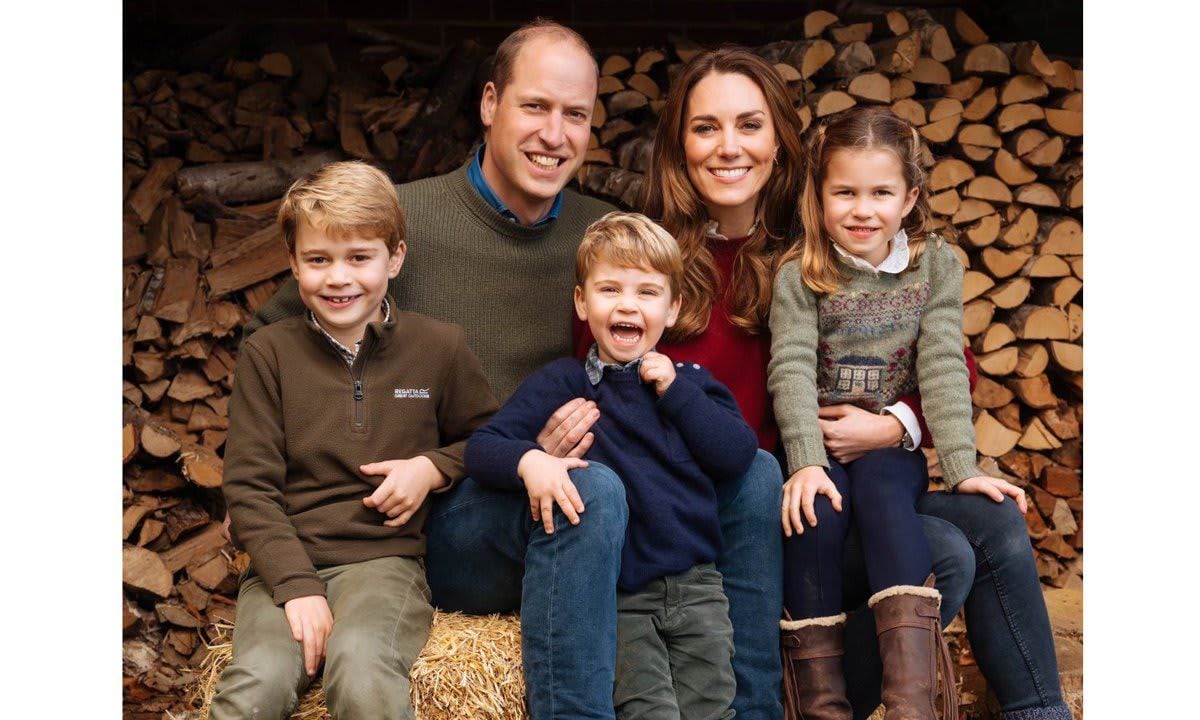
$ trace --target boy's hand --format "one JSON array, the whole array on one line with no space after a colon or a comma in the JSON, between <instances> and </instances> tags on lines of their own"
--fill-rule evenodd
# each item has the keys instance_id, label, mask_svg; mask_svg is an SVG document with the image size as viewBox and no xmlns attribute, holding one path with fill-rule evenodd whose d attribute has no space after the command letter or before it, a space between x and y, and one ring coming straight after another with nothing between
<instances>
[{"instance_id":1,"label":"boy's hand","mask_svg":"<svg viewBox=\"0 0 1200 720\"><path fill-rule=\"evenodd\" d=\"M654 383L656 392L661 397L667 390L676 378L675 366L668 356L655 352L650 352L643 356L640 368L640 378L647 383Z\"/></svg>"},{"instance_id":2,"label":"boy's hand","mask_svg":"<svg viewBox=\"0 0 1200 720\"><path fill-rule=\"evenodd\" d=\"M968 478L962 481L955 487L955 491L961 493L982 494L986 495L998 503L1002 503L1006 495L1014 498L1018 507L1023 514L1027 512L1028 507L1025 492L1020 488L1002 479L984 475Z\"/></svg>"},{"instance_id":3,"label":"boy's hand","mask_svg":"<svg viewBox=\"0 0 1200 720\"><path fill-rule=\"evenodd\" d=\"M285 615L291 629L294 639L302 644L305 671L309 677L315 677L321 662L325 655L326 643L333 627L333 619L326 597L318 595L295 598L286 602L284 606Z\"/></svg>"},{"instance_id":4,"label":"boy's hand","mask_svg":"<svg viewBox=\"0 0 1200 720\"><path fill-rule=\"evenodd\" d=\"M582 457L594 442L594 434L588 431L601 415L594 401L586 401L582 398L575 398L558 408L551 416L542 430L537 436L536 441L546 453L556 457Z\"/></svg>"},{"instance_id":5,"label":"boy's hand","mask_svg":"<svg viewBox=\"0 0 1200 720\"><path fill-rule=\"evenodd\" d=\"M390 517L383 524L390 527L399 527L408 522L421 506L429 492L446 484L446 479L431 461L426 456L418 456L410 459L383 461L360 466L360 471L367 475L387 475L371 495L363 499L363 504Z\"/></svg>"},{"instance_id":6,"label":"boy's hand","mask_svg":"<svg viewBox=\"0 0 1200 720\"><path fill-rule=\"evenodd\" d=\"M803 467L790 477L783 487L782 521L785 537L791 537L793 533L802 535L804 531L799 512L802 506L810 525L816 527L817 521L814 506L815 494L823 494L829 497L835 510L841 513L842 507L842 498L836 487L823 467L815 465Z\"/></svg>"},{"instance_id":7,"label":"boy's hand","mask_svg":"<svg viewBox=\"0 0 1200 720\"><path fill-rule=\"evenodd\" d=\"M589 466L586 461L575 457L557 458L539 450L531 450L522 456L518 466L518 474L523 481L528 492L532 519L542 523L547 534L554 533L553 510L556 501L572 525L580 524L579 515L585 508L577 490L569 478L567 470Z\"/></svg>"}]
</instances>

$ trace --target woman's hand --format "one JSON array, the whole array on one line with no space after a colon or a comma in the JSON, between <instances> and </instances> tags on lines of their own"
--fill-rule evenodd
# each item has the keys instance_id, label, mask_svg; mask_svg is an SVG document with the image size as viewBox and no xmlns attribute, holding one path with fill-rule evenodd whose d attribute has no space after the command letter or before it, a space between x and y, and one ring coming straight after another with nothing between
<instances>
[{"instance_id":1,"label":"woman's hand","mask_svg":"<svg viewBox=\"0 0 1200 720\"><path fill-rule=\"evenodd\" d=\"M1013 497L1022 513L1026 513L1028 508L1026 496L1022 489L1005 480L984 475L968 478L960 482L955 488L955 492L961 493L982 494L986 495L998 503L1002 503L1005 496Z\"/></svg>"},{"instance_id":2,"label":"woman's hand","mask_svg":"<svg viewBox=\"0 0 1200 720\"><path fill-rule=\"evenodd\" d=\"M803 467L790 477L783 487L782 521L785 537L791 537L793 533L802 535L804 531L799 512L802 506L809 525L815 527L817 523L814 504L816 494L823 494L829 497L835 510L841 513L842 507L842 498L836 487L823 467L815 465Z\"/></svg>"},{"instance_id":3,"label":"woman's hand","mask_svg":"<svg viewBox=\"0 0 1200 720\"><path fill-rule=\"evenodd\" d=\"M854 461L869 451L897 446L903 437L904 428L899 419L890 414L876 414L848 404L819 407L819 422L827 452L842 464Z\"/></svg>"}]
</instances>

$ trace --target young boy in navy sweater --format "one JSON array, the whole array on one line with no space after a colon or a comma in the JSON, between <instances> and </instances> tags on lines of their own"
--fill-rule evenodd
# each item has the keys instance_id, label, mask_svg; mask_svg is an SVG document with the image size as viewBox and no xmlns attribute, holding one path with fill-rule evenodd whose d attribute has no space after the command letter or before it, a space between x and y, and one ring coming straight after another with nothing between
<instances>
[{"instance_id":1,"label":"young boy in navy sweater","mask_svg":"<svg viewBox=\"0 0 1200 720\"><path fill-rule=\"evenodd\" d=\"M585 509L567 471L589 464L583 459L554 457L542 451L535 438L553 411L577 396L594 401L600 412L588 458L609 467L622 479L626 492L628 519L618 582L618 650L613 701L620 719L657 716L665 710L680 718L731 718L735 685L732 667L732 630L720 575L714 564L722 546L714 482L740 477L748 470L757 450L756 434L745 422L731 393L699 365L674 362L652 349L678 316L683 269L678 245L669 234L641 214L609 213L587 228L576 255L575 307L596 338L586 360L560 359L531 374L497 414L469 440L465 456L468 473L483 485L529 492L532 522L541 522L546 533L554 533L554 508L557 503L567 521L577 525Z\"/></svg>"}]
</instances>

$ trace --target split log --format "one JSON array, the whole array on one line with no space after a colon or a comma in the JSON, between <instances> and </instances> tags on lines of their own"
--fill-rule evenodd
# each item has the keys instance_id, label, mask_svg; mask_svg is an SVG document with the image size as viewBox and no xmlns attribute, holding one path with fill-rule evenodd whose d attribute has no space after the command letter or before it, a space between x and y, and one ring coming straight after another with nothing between
<instances>
[{"instance_id":1,"label":"split log","mask_svg":"<svg viewBox=\"0 0 1200 720\"><path fill-rule=\"evenodd\" d=\"M1021 437L1021 433L1012 430L1004 426L985 410L979 414L975 421L974 426L977 447L980 453L989 457L1001 457L1013 449Z\"/></svg>"},{"instance_id":2,"label":"split log","mask_svg":"<svg viewBox=\"0 0 1200 720\"><path fill-rule=\"evenodd\" d=\"M122 552L122 581L125 586L134 590L148 593L159 598L165 598L170 595L173 587L173 577L171 571L156 554L143 548L127 545Z\"/></svg>"},{"instance_id":3,"label":"split log","mask_svg":"<svg viewBox=\"0 0 1200 720\"><path fill-rule=\"evenodd\" d=\"M295 180L328 163L345 159L345 154L335 149L298 156L287 160L280 159L251 162L224 163L190 167L179 171L176 178L180 194L185 198L208 194L223 203L234 204L259 202L280 197Z\"/></svg>"},{"instance_id":4,"label":"split log","mask_svg":"<svg viewBox=\"0 0 1200 720\"><path fill-rule=\"evenodd\" d=\"M1028 340L1044 339L1061 340L1070 339L1070 326L1067 315L1057 308L1041 306L1026 305L1019 308L1012 313L1008 320L1009 325L1019 339Z\"/></svg>"},{"instance_id":5,"label":"split log","mask_svg":"<svg viewBox=\"0 0 1200 720\"><path fill-rule=\"evenodd\" d=\"M977 356L981 354L990 353L1016 341L1016 337L1011 328L1003 323L992 323L984 332L975 337L972 343L972 350Z\"/></svg>"}]
</instances>

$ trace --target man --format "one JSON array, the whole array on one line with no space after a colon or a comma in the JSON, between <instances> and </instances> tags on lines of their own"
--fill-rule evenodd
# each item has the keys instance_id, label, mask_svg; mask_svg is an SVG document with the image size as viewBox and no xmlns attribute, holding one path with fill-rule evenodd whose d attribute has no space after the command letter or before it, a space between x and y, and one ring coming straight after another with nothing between
<instances>
[{"instance_id":1,"label":"man","mask_svg":"<svg viewBox=\"0 0 1200 720\"><path fill-rule=\"evenodd\" d=\"M556 23L537 21L511 34L497 49L492 79L484 88L480 108L486 143L460 170L396 188L408 220L409 252L404 279L389 288L401 308L460 324L502 403L535 368L570 354L574 252L586 226L614 207L563 189L581 165L588 145L599 72L587 43L576 33ZM570 472L584 510L572 522L556 507L553 534L533 522L525 494L487 489L468 479L435 499L428 524L427 572L435 606L479 614L520 609L528 705L533 720L614 717L612 701L615 650L616 584L627 514L622 482L609 469L595 463ZM735 633L736 711L744 718L780 718L778 624L782 606L781 539L774 522L780 503L782 479L776 461L760 451L746 476L722 485L719 498L724 549L720 562ZM591 442L586 430L598 415L594 407L578 400L557 411L538 440L551 454L582 456ZM259 310L246 332L302 310L291 281ZM404 483L403 468L385 458L369 458L362 472Z\"/></svg>"}]
</instances>

